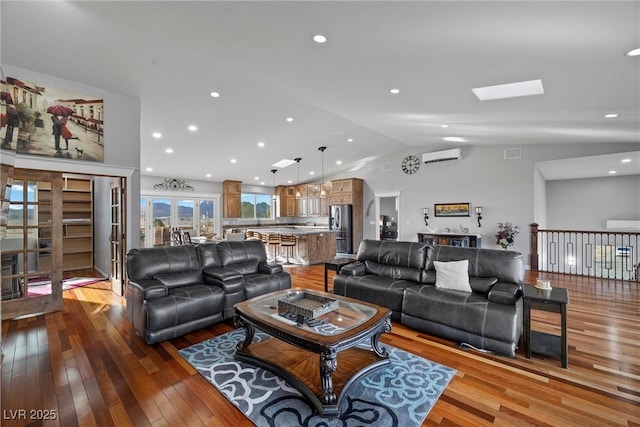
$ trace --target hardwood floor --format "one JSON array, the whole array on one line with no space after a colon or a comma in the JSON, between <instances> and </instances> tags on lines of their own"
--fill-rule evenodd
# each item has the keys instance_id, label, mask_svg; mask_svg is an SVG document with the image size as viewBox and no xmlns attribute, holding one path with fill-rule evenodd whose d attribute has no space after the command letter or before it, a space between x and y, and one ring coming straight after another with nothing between
<instances>
[{"instance_id":1,"label":"hardwood floor","mask_svg":"<svg viewBox=\"0 0 640 427\"><path fill-rule=\"evenodd\" d=\"M18 320L2 322L2 426L41 425L80 426L248 426L252 424L178 355L178 349L234 329L231 324L224 323L160 344L149 346L136 336L125 315L124 300L112 294L107 282L64 291L64 311ZM428 336L394 323L392 332L383 337L382 341L454 368L457 373L424 422L425 426L531 425L542 426L640 426L640 305L637 283L547 275L555 286L568 288L570 295L568 315L569 369L562 369L558 360L535 355L527 360L521 347L514 359L458 349L452 342ZM310 267L288 267L295 287L323 289L323 269L322 265ZM559 314L534 311L534 329L558 333ZM533 283L536 275L528 274L527 281ZM42 420L47 415L54 420Z\"/></svg>"}]
</instances>

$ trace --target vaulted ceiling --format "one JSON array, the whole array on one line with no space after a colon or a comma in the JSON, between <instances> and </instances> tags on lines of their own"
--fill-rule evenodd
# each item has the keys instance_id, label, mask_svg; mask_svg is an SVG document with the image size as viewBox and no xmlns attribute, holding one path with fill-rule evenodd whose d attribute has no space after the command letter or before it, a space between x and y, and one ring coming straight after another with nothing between
<instances>
[{"instance_id":1,"label":"vaulted ceiling","mask_svg":"<svg viewBox=\"0 0 640 427\"><path fill-rule=\"evenodd\" d=\"M413 146L416 153L467 145L504 144L518 146L532 144L640 142L640 58L624 55L640 46L640 2L636 1L538 1L312 2L100 1L4 1L0 4L2 63L137 97L141 100L141 169L143 174L217 181L236 179L249 183L272 184L271 165L280 160L300 157L300 182L318 180L321 168L320 146L328 147L324 154L324 174L356 169L371 159ZM472 88L541 79L545 94L480 102ZM278 169L277 183L297 182L297 166ZM326 43L314 43L313 35L325 35Z\"/></svg>"}]
</instances>

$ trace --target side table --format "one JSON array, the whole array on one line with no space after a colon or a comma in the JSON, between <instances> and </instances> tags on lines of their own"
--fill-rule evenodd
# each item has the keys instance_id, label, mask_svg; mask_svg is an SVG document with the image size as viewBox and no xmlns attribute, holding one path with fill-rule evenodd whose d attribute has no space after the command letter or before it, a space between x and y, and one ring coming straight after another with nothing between
<instances>
[{"instance_id":1,"label":"side table","mask_svg":"<svg viewBox=\"0 0 640 427\"><path fill-rule=\"evenodd\" d=\"M526 350L526 357L531 358L532 352L553 357L560 357L563 368L568 368L567 320L567 306L569 303L569 298L567 289L561 288L554 288L547 290L537 288L533 285L527 284L523 284L523 290L524 320L524 342ZM556 313L560 313L561 317L561 336L531 330L531 311L533 309Z\"/></svg>"},{"instance_id":2,"label":"side table","mask_svg":"<svg viewBox=\"0 0 640 427\"><path fill-rule=\"evenodd\" d=\"M343 266L357 261L357 258L342 257L334 258L333 260L325 262L324 267L324 291L328 293L328 270L335 270L337 275Z\"/></svg>"}]
</instances>

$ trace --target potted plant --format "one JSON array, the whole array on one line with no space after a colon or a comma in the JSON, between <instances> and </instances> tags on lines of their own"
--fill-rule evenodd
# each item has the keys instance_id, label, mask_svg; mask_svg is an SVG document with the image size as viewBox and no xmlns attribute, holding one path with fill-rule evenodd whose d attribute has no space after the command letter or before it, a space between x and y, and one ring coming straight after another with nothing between
<instances>
[{"instance_id":1,"label":"potted plant","mask_svg":"<svg viewBox=\"0 0 640 427\"><path fill-rule=\"evenodd\" d=\"M510 222L498 223L499 230L496 234L496 243L506 250L510 246L514 245L515 238L519 233L519 226L515 226Z\"/></svg>"}]
</instances>

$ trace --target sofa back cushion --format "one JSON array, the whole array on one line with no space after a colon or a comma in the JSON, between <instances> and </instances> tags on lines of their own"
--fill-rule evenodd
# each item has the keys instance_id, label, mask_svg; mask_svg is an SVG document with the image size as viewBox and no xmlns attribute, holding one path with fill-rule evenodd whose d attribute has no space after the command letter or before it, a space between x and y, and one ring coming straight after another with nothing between
<instances>
[{"instance_id":1,"label":"sofa back cushion","mask_svg":"<svg viewBox=\"0 0 640 427\"><path fill-rule=\"evenodd\" d=\"M186 271L199 270L200 265L195 246L191 245L183 245L169 247L153 248L131 249L126 256L127 272L130 280L135 281L147 279L153 279L157 275L176 273L181 273Z\"/></svg>"},{"instance_id":2,"label":"sofa back cushion","mask_svg":"<svg viewBox=\"0 0 640 427\"><path fill-rule=\"evenodd\" d=\"M473 277L487 279L485 280L471 280L471 287L477 292L487 293L495 282L501 282L521 284L524 278L524 270L523 257L520 252L477 248L466 248L450 246L432 246L428 248L426 268L428 277L434 277L428 272L435 271L434 261L451 261L468 260L470 280Z\"/></svg>"},{"instance_id":3,"label":"sofa back cushion","mask_svg":"<svg viewBox=\"0 0 640 427\"><path fill-rule=\"evenodd\" d=\"M218 248L219 243L215 242L216 243L205 243L197 245L197 251L201 266L203 269L213 267L221 267L222 265L219 255Z\"/></svg>"},{"instance_id":4,"label":"sofa back cushion","mask_svg":"<svg viewBox=\"0 0 640 427\"><path fill-rule=\"evenodd\" d=\"M364 240L360 245L357 255L357 260L365 263L367 273L389 278L409 280L420 282L425 263L427 247L425 243L414 242L384 241Z\"/></svg>"},{"instance_id":5,"label":"sofa back cushion","mask_svg":"<svg viewBox=\"0 0 640 427\"><path fill-rule=\"evenodd\" d=\"M218 244L218 252L220 259L221 265L226 268L230 268L239 271L243 274L250 274L257 273L259 263L266 261L266 252L264 244L258 240L245 240L243 241L223 241Z\"/></svg>"}]
</instances>

